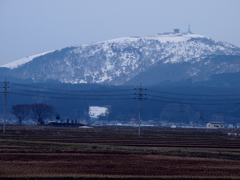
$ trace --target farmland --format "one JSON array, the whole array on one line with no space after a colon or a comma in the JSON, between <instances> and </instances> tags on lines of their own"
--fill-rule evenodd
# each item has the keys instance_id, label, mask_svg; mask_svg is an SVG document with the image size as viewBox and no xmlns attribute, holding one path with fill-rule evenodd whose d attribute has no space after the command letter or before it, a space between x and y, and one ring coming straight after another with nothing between
<instances>
[{"instance_id":1,"label":"farmland","mask_svg":"<svg viewBox=\"0 0 240 180\"><path fill-rule=\"evenodd\" d=\"M60 178L64 179L75 178L83 178L87 179L96 178L125 178L160 179L171 178L184 179L189 178L210 179L229 179L240 178L240 137L228 136L227 133L234 131L227 129L218 130L194 129L175 129L155 127L143 127L141 133L141 137L137 137L137 128L127 127L95 127L91 129L71 128L66 128L27 126L13 126L7 126L6 134L0 133L0 177L5 178L23 178L27 179L31 178Z\"/></svg>"}]
</instances>

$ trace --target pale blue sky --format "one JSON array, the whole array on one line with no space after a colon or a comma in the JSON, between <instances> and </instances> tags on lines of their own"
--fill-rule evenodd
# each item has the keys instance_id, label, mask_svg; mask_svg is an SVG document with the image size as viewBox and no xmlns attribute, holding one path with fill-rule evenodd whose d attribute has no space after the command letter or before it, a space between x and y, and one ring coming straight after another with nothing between
<instances>
[{"instance_id":1,"label":"pale blue sky","mask_svg":"<svg viewBox=\"0 0 240 180\"><path fill-rule=\"evenodd\" d=\"M0 0L0 65L31 55L68 46L101 41L121 37L138 35L143 36L151 35L162 32L171 31L175 28L179 28L182 31L186 31L190 23L192 32L208 36L214 39L228 42L240 47L240 0Z\"/></svg>"}]
</instances>

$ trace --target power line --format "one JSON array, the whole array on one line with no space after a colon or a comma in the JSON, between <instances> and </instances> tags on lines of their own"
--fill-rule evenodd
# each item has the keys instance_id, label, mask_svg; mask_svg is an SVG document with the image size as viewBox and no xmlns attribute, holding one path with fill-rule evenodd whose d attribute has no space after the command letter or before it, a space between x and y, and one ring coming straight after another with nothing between
<instances>
[{"instance_id":1,"label":"power line","mask_svg":"<svg viewBox=\"0 0 240 180\"><path fill-rule=\"evenodd\" d=\"M51 92L37 91L22 89L16 88L12 88L10 89L23 91L32 92L39 93L50 94L63 95L78 96L122 96L133 95L131 94L122 94L108 95L96 95L82 94L83 95L75 94L70 94L56 93Z\"/></svg>"},{"instance_id":2,"label":"power line","mask_svg":"<svg viewBox=\"0 0 240 180\"><path fill-rule=\"evenodd\" d=\"M10 89L17 90L31 92L39 93L50 94L61 95L68 96L66 95L73 96L128 96L132 94L123 94L107 95L93 95L85 94L81 95L77 94L71 94L55 93L49 92L37 91L22 89L16 88L12 88ZM200 99L183 99L179 98L167 97L162 96L150 95L151 98L151 96L153 97L169 99L183 100L192 101L235 101L240 100L240 99L227 99L221 100L217 99L213 100L213 99L208 100Z\"/></svg>"},{"instance_id":3,"label":"power line","mask_svg":"<svg viewBox=\"0 0 240 180\"><path fill-rule=\"evenodd\" d=\"M91 98L88 99L84 98L86 99L74 97L70 98L71 97L58 97L48 96L34 95L27 94L17 93L11 92L11 94L19 95L28 96L41 97L50 98L65 99L71 99L86 100L117 100L130 99L134 99L132 98L117 98L105 99L101 98L103 99L89 99Z\"/></svg>"},{"instance_id":4,"label":"power line","mask_svg":"<svg viewBox=\"0 0 240 180\"><path fill-rule=\"evenodd\" d=\"M135 89L128 89L112 90L94 90L96 91L90 90L71 90L65 89L67 90L61 89L47 88L34 86L22 84L16 83L10 83L14 85L29 87L34 88L40 89L38 88L43 89L49 90L62 91L77 92L116 92L120 91L118 92L123 91L132 91Z\"/></svg>"},{"instance_id":5,"label":"power line","mask_svg":"<svg viewBox=\"0 0 240 180\"><path fill-rule=\"evenodd\" d=\"M183 95L186 96L216 96L214 97L223 96L240 96L240 94L225 95L208 95L210 94L206 95L208 94L203 95L197 94L187 94L181 93L167 92L154 90L148 89L148 91L160 93L167 94Z\"/></svg>"},{"instance_id":6,"label":"power line","mask_svg":"<svg viewBox=\"0 0 240 180\"><path fill-rule=\"evenodd\" d=\"M176 102L170 101L159 100L153 99L149 99L149 98L146 100L161 102L171 103L186 104L201 105L239 105L240 103L232 103L218 104L214 104L202 103L198 103L184 102L174 101Z\"/></svg>"},{"instance_id":7,"label":"power line","mask_svg":"<svg viewBox=\"0 0 240 180\"><path fill-rule=\"evenodd\" d=\"M240 99L220 99L222 100L216 99L209 99L211 100L207 99L187 99L177 98L169 97L159 96L153 95L149 95L150 97L153 96L151 97L156 97L168 99L174 99L181 100L196 101L237 101L238 100L239 102Z\"/></svg>"}]
</instances>

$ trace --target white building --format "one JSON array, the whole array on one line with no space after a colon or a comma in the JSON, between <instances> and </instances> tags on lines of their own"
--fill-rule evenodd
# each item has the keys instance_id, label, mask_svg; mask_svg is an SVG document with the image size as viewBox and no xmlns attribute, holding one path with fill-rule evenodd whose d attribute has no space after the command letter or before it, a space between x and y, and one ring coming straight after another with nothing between
<instances>
[{"instance_id":1,"label":"white building","mask_svg":"<svg viewBox=\"0 0 240 180\"><path fill-rule=\"evenodd\" d=\"M207 122L206 127L207 128L224 128L225 126L223 122Z\"/></svg>"}]
</instances>

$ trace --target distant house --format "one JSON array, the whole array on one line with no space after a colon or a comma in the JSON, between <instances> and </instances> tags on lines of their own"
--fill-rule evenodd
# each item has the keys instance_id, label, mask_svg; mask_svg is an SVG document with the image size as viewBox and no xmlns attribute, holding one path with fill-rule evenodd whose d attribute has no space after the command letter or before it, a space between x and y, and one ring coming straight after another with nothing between
<instances>
[{"instance_id":1,"label":"distant house","mask_svg":"<svg viewBox=\"0 0 240 180\"><path fill-rule=\"evenodd\" d=\"M180 31L180 29L174 29L174 33L179 33Z\"/></svg>"},{"instance_id":2,"label":"distant house","mask_svg":"<svg viewBox=\"0 0 240 180\"><path fill-rule=\"evenodd\" d=\"M224 128L225 126L223 122L207 122L206 127L207 128Z\"/></svg>"}]
</instances>

